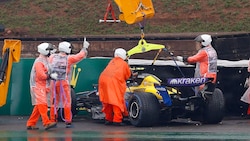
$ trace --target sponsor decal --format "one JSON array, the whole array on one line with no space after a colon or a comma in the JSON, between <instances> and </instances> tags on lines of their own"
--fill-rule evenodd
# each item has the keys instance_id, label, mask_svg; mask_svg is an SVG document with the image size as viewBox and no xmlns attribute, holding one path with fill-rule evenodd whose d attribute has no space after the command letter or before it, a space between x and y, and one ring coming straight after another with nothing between
<instances>
[{"instance_id":1,"label":"sponsor decal","mask_svg":"<svg viewBox=\"0 0 250 141\"><path fill-rule=\"evenodd\" d=\"M166 81L168 82L167 85L170 86L198 86L203 84L207 82L208 80L208 78L203 77L201 78L171 78Z\"/></svg>"},{"instance_id":2,"label":"sponsor decal","mask_svg":"<svg viewBox=\"0 0 250 141\"><path fill-rule=\"evenodd\" d=\"M165 91L167 90L163 87L158 87L160 86L156 87L155 86L156 90L161 91Z\"/></svg>"}]
</instances>

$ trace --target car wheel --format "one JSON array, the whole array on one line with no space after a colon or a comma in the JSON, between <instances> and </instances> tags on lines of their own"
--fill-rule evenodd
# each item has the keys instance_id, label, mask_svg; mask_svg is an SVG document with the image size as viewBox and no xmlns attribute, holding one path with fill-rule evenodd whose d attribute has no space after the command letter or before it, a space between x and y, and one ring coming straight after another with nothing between
<instances>
[{"instance_id":1,"label":"car wheel","mask_svg":"<svg viewBox=\"0 0 250 141\"><path fill-rule=\"evenodd\" d=\"M141 93L134 93L132 97L130 98L129 103L128 112L129 110L129 118L132 125L139 127L146 127L155 125L159 120L160 110L160 105L158 99L153 94L149 93L139 92Z\"/></svg>"},{"instance_id":2,"label":"car wheel","mask_svg":"<svg viewBox=\"0 0 250 141\"><path fill-rule=\"evenodd\" d=\"M225 103L222 91L220 89L216 88L213 93L214 94L208 95L210 94L206 95L206 98L203 113L203 121L201 122L208 124L216 124L222 121L222 120L224 116L224 109Z\"/></svg>"}]
</instances>

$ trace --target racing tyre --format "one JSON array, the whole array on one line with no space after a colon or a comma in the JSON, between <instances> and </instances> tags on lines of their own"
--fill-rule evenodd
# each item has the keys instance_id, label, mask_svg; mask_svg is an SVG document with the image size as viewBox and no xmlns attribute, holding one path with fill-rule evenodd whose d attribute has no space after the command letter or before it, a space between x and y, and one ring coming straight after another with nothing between
<instances>
[{"instance_id":1,"label":"racing tyre","mask_svg":"<svg viewBox=\"0 0 250 141\"><path fill-rule=\"evenodd\" d=\"M205 106L204 104L203 119L203 123L208 124L216 124L222 121L222 120L224 116L224 109L225 103L222 91L220 89L216 88L213 93L212 95L206 95Z\"/></svg>"},{"instance_id":2,"label":"racing tyre","mask_svg":"<svg viewBox=\"0 0 250 141\"><path fill-rule=\"evenodd\" d=\"M160 105L158 99L154 95L150 93L138 92L139 93L134 93L132 97L130 98L129 103L128 110L129 114L129 118L132 125L139 127L147 127L155 125L159 120L160 110Z\"/></svg>"},{"instance_id":3,"label":"racing tyre","mask_svg":"<svg viewBox=\"0 0 250 141\"><path fill-rule=\"evenodd\" d=\"M71 108L72 116L74 117L78 112L77 107L77 103L76 94L73 88L71 88Z\"/></svg>"}]
</instances>

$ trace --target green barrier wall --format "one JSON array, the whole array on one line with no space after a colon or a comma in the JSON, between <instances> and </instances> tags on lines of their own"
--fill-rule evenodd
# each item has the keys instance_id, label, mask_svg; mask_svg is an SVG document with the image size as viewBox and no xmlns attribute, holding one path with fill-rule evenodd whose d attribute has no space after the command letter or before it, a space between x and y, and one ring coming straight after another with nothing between
<instances>
[{"instance_id":1,"label":"green barrier wall","mask_svg":"<svg viewBox=\"0 0 250 141\"><path fill-rule=\"evenodd\" d=\"M9 90L7 98L7 103L2 107L0 107L0 115L30 115L32 108L29 87L29 79L30 71L34 61L34 59L21 59L19 63L14 63L13 66L11 79L9 87ZM97 84L99 76L102 71L106 66L110 59L96 58L92 58L90 59L88 58L83 60L77 64L77 69L81 67L81 69L75 90L75 92L85 91L88 90L92 90L93 88L93 84Z\"/></svg>"}]
</instances>

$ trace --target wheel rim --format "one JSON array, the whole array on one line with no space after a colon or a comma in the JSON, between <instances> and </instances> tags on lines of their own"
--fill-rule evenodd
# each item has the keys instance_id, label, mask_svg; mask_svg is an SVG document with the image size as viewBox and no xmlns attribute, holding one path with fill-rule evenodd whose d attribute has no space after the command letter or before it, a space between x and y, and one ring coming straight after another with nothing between
<instances>
[{"instance_id":1,"label":"wheel rim","mask_svg":"<svg viewBox=\"0 0 250 141\"><path fill-rule=\"evenodd\" d=\"M130 115L130 117L134 119L137 118L138 118L139 114L139 106L137 102L135 101L133 101L130 106L130 111L129 109L130 113L129 111Z\"/></svg>"}]
</instances>

